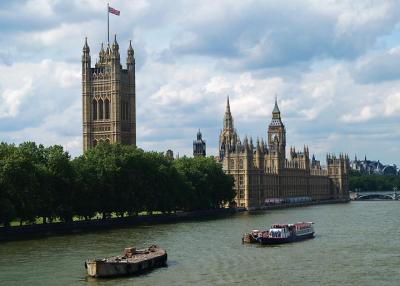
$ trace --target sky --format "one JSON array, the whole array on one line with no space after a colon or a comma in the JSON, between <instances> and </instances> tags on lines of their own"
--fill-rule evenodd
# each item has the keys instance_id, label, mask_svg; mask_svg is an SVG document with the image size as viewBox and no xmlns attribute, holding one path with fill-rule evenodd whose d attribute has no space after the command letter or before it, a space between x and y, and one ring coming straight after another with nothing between
<instances>
[{"instance_id":1,"label":"sky","mask_svg":"<svg viewBox=\"0 0 400 286\"><path fill-rule=\"evenodd\" d=\"M171 148L175 154L192 156L192 140L200 128L207 143L207 155L217 155L218 141L228 94L235 126L240 137L265 138L276 94L287 133L287 147L293 146L299 149L308 144L310 152L323 161L327 153L347 153L352 158L356 155L390 164L400 164L400 1L310 1L204 0L200 1L182 0L167 1L155 0L113 0L109 5L121 11L120 16L110 15L110 35L117 34L122 62L125 66L126 52L131 39L135 51L136 65L137 145L144 150L165 151ZM107 0L19 0L21 1L0 1L0 141L15 143L33 141L47 145L60 144L74 156L82 155L81 55L85 36L91 49L92 63L97 59L101 43L107 41Z\"/></svg>"}]
</instances>

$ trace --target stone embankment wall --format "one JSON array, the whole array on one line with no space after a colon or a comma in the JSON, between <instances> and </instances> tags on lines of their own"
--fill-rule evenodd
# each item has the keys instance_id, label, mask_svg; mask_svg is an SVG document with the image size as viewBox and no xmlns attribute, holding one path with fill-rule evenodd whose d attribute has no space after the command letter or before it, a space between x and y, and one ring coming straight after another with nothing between
<instances>
[{"instance_id":1,"label":"stone embankment wall","mask_svg":"<svg viewBox=\"0 0 400 286\"><path fill-rule=\"evenodd\" d=\"M229 215L236 212L236 209L220 209L199 211L187 212L180 212L169 214L164 214L140 216L106 219L101 219L78 221L67 223L52 223L21 226L5 227L0 227L0 242L5 241L20 240L36 238L52 235L78 233L116 228L129 227L145 224L150 224L169 223L181 221L220 218L218 217Z\"/></svg>"}]
</instances>

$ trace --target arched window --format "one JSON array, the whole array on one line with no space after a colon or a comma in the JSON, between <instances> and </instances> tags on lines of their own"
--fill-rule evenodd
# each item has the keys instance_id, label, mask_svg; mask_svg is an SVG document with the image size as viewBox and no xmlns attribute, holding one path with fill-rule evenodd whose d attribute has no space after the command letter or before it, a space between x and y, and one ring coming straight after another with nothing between
<instances>
[{"instance_id":1,"label":"arched window","mask_svg":"<svg viewBox=\"0 0 400 286\"><path fill-rule=\"evenodd\" d=\"M129 106L128 102L125 103L126 109L126 120L129 120Z\"/></svg>"},{"instance_id":2,"label":"arched window","mask_svg":"<svg viewBox=\"0 0 400 286\"><path fill-rule=\"evenodd\" d=\"M123 120L127 120L128 118L128 104L124 101L122 101L121 104L121 119Z\"/></svg>"},{"instance_id":3,"label":"arched window","mask_svg":"<svg viewBox=\"0 0 400 286\"><path fill-rule=\"evenodd\" d=\"M103 105L103 101L101 98L98 102L99 110L99 118L97 119L102 120L103 118L103 109L104 111Z\"/></svg>"},{"instance_id":4,"label":"arched window","mask_svg":"<svg viewBox=\"0 0 400 286\"><path fill-rule=\"evenodd\" d=\"M110 144L110 139L108 138L104 141L108 144Z\"/></svg>"},{"instance_id":5,"label":"arched window","mask_svg":"<svg viewBox=\"0 0 400 286\"><path fill-rule=\"evenodd\" d=\"M105 99L105 119L110 119L110 104L108 99Z\"/></svg>"},{"instance_id":6,"label":"arched window","mask_svg":"<svg viewBox=\"0 0 400 286\"><path fill-rule=\"evenodd\" d=\"M97 140L94 140L93 143L93 147L96 147L97 143Z\"/></svg>"},{"instance_id":7,"label":"arched window","mask_svg":"<svg viewBox=\"0 0 400 286\"><path fill-rule=\"evenodd\" d=\"M93 117L92 115L93 120L97 120L97 101L95 100L93 100L92 105L93 109L92 107Z\"/></svg>"}]
</instances>

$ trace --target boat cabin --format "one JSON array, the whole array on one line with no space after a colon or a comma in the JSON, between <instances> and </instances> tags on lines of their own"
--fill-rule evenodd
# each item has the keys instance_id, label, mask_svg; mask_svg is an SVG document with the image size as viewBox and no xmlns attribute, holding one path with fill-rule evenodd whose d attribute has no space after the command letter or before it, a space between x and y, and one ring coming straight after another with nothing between
<instances>
[{"instance_id":1,"label":"boat cabin","mask_svg":"<svg viewBox=\"0 0 400 286\"><path fill-rule=\"evenodd\" d=\"M286 226L285 228L271 228L269 231L269 237L274 238L287 238L291 235L289 230Z\"/></svg>"}]
</instances>

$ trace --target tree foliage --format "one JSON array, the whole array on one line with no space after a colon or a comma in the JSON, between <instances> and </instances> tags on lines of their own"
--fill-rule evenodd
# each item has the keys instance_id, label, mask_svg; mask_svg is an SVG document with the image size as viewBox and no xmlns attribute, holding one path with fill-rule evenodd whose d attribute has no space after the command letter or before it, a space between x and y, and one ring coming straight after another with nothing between
<instances>
[{"instance_id":1,"label":"tree foliage","mask_svg":"<svg viewBox=\"0 0 400 286\"><path fill-rule=\"evenodd\" d=\"M394 188L400 189L400 177L398 176L371 175L367 175L356 172L351 172L349 178L349 187L351 191L390 191Z\"/></svg>"},{"instance_id":2,"label":"tree foliage","mask_svg":"<svg viewBox=\"0 0 400 286\"><path fill-rule=\"evenodd\" d=\"M39 217L45 222L57 219L68 222L75 216L90 218L99 213L104 218L110 217L112 212L120 216L128 214L133 215L143 211L151 213L155 211L168 212L179 210L194 210L218 208L224 206L234 198L233 177L224 174L220 165L210 158L184 158L173 161L167 158L161 153L147 152L132 146L102 143L91 149L81 156L71 160L70 155L59 145L47 147L29 141L18 146L12 144L0 143L0 223L7 225L10 221L18 219L22 222L33 222Z\"/></svg>"}]
</instances>

